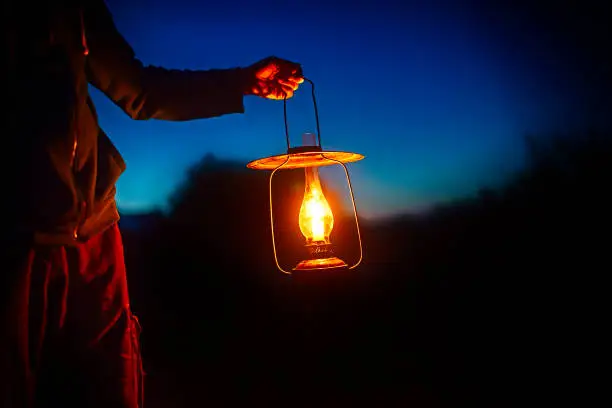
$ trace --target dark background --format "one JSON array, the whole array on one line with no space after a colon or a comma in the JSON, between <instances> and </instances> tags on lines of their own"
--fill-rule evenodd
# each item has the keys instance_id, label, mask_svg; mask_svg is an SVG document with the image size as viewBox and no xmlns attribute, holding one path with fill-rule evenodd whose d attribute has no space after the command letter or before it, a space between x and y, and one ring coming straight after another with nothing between
<instances>
[{"instance_id":1,"label":"dark background","mask_svg":"<svg viewBox=\"0 0 612 408\"><path fill-rule=\"evenodd\" d=\"M442 206L426 215L400 217L380 223L363 222L362 229L365 256L362 266L353 271L302 274L289 277L277 271L273 262L267 208L267 174L245 169L242 163L224 162L209 156L196 166L176 198L170 215L150 214L125 216L122 221L133 307L143 324L142 341L147 377L148 406L236 406L249 403L265 406L421 406L520 406L536 397L547 403L578 391L581 401L594 395L580 386L598 387L588 376L590 364L598 365L598 345L603 328L604 278L610 270L609 251L610 200L608 193L612 146L609 134L581 134L552 140L545 146L530 146L533 163L502 190L482 190L479 198ZM252 200L248 210L242 205L246 195Z\"/></svg>"}]
</instances>

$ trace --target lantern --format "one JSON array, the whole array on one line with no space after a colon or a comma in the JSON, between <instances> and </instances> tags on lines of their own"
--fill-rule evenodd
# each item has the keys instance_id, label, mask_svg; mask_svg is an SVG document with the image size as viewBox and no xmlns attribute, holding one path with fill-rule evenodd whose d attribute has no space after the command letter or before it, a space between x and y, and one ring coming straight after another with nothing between
<instances>
[{"instance_id":1,"label":"lantern","mask_svg":"<svg viewBox=\"0 0 612 408\"><path fill-rule=\"evenodd\" d=\"M308 256L296 264L291 270L296 271L352 269L358 266L362 259L362 248L358 217L350 178L346 163L359 161L365 157L360 154L341 151L324 151L321 144L321 136L314 84L310 79L303 79L311 85L317 133L316 140L313 134L311 140L305 140L303 146L291 147L288 126L286 97L283 101L285 132L287 144L287 153L258 159L247 164L247 168L271 171L269 182L270 219L272 235L273 252L276 265L279 270L287 274L292 273L281 266L278 255L272 187L274 177L280 170L299 169L304 169L304 191L299 212L295 220L303 237ZM334 215L325 194L319 174L319 168L334 165L341 166L347 183L355 227L358 249L358 258L350 264L345 260L335 255L334 246L331 237L334 226Z\"/></svg>"}]
</instances>

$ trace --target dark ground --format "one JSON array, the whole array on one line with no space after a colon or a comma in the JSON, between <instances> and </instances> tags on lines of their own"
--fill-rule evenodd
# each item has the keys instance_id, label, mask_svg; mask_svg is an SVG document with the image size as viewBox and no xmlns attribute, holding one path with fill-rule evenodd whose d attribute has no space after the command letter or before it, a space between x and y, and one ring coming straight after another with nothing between
<instances>
[{"instance_id":1,"label":"dark ground","mask_svg":"<svg viewBox=\"0 0 612 408\"><path fill-rule=\"evenodd\" d=\"M590 134L555 140L538 148L531 146L532 164L502 190L483 190L478 198L441 207L426 217L405 216L387 222L362 224L365 254L361 268L348 272L287 277L274 269L267 214L266 175L244 169L244 165L207 158L193 168L183 189L174 197L172 214L142 216L140 227L134 228L135 216L122 220L133 306L143 325L142 344L147 374L147 407L229 407L249 405L272 407L497 407L547 405L579 395L582 407L597 387L586 366L597 361L602 321L604 277L610 270L609 244L610 206L609 194L612 144L608 135ZM243 197L249 197L247 210Z\"/></svg>"}]
</instances>

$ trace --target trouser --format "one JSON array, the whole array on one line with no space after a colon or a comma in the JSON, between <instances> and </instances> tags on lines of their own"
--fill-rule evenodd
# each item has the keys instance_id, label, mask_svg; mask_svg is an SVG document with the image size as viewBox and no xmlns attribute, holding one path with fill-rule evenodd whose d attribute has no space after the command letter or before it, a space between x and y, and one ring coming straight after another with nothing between
<instances>
[{"instance_id":1,"label":"trouser","mask_svg":"<svg viewBox=\"0 0 612 408\"><path fill-rule=\"evenodd\" d=\"M26 248L11 248L4 273L3 304L4 331L0 343L0 376L0 405L4 408L46 407L121 408L136 408L141 406L143 374L139 346L140 325L130 309L121 235L117 224L77 246L38 246Z\"/></svg>"}]
</instances>

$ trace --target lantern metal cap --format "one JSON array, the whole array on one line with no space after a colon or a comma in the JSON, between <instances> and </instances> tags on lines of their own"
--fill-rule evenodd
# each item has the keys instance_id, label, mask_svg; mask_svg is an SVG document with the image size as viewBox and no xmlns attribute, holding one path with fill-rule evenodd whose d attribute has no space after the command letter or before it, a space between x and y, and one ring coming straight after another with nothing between
<instances>
[{"instance_id":1,"label":"lantern metal cap","mask_svg":"<svg viewBox=\"0 0 612 408\"><path fill-rule=\"evenodd\" d=\"M288 153L279 155L262 158L252 161L247 164L247 168L258 170L292 169L308 167L315 167L332 165L340 163L348 163L362 160L365 156L361 154L351 152L335 151L324 151L318 146L302 146L300 147L290 148Z\"/></svg>"},{"instance_id":2,"label":"lantern metal cap","mask_svg":"<svg viewBox=\"0 0 612 408\"><path fill-rule=\"evenodd\" d=\"M306 153L309 152L322 152L322 150L321 146L315 145L302 145L304 146L289 147L288 150L288 154Z\"/></svg>"}]
</instances>

